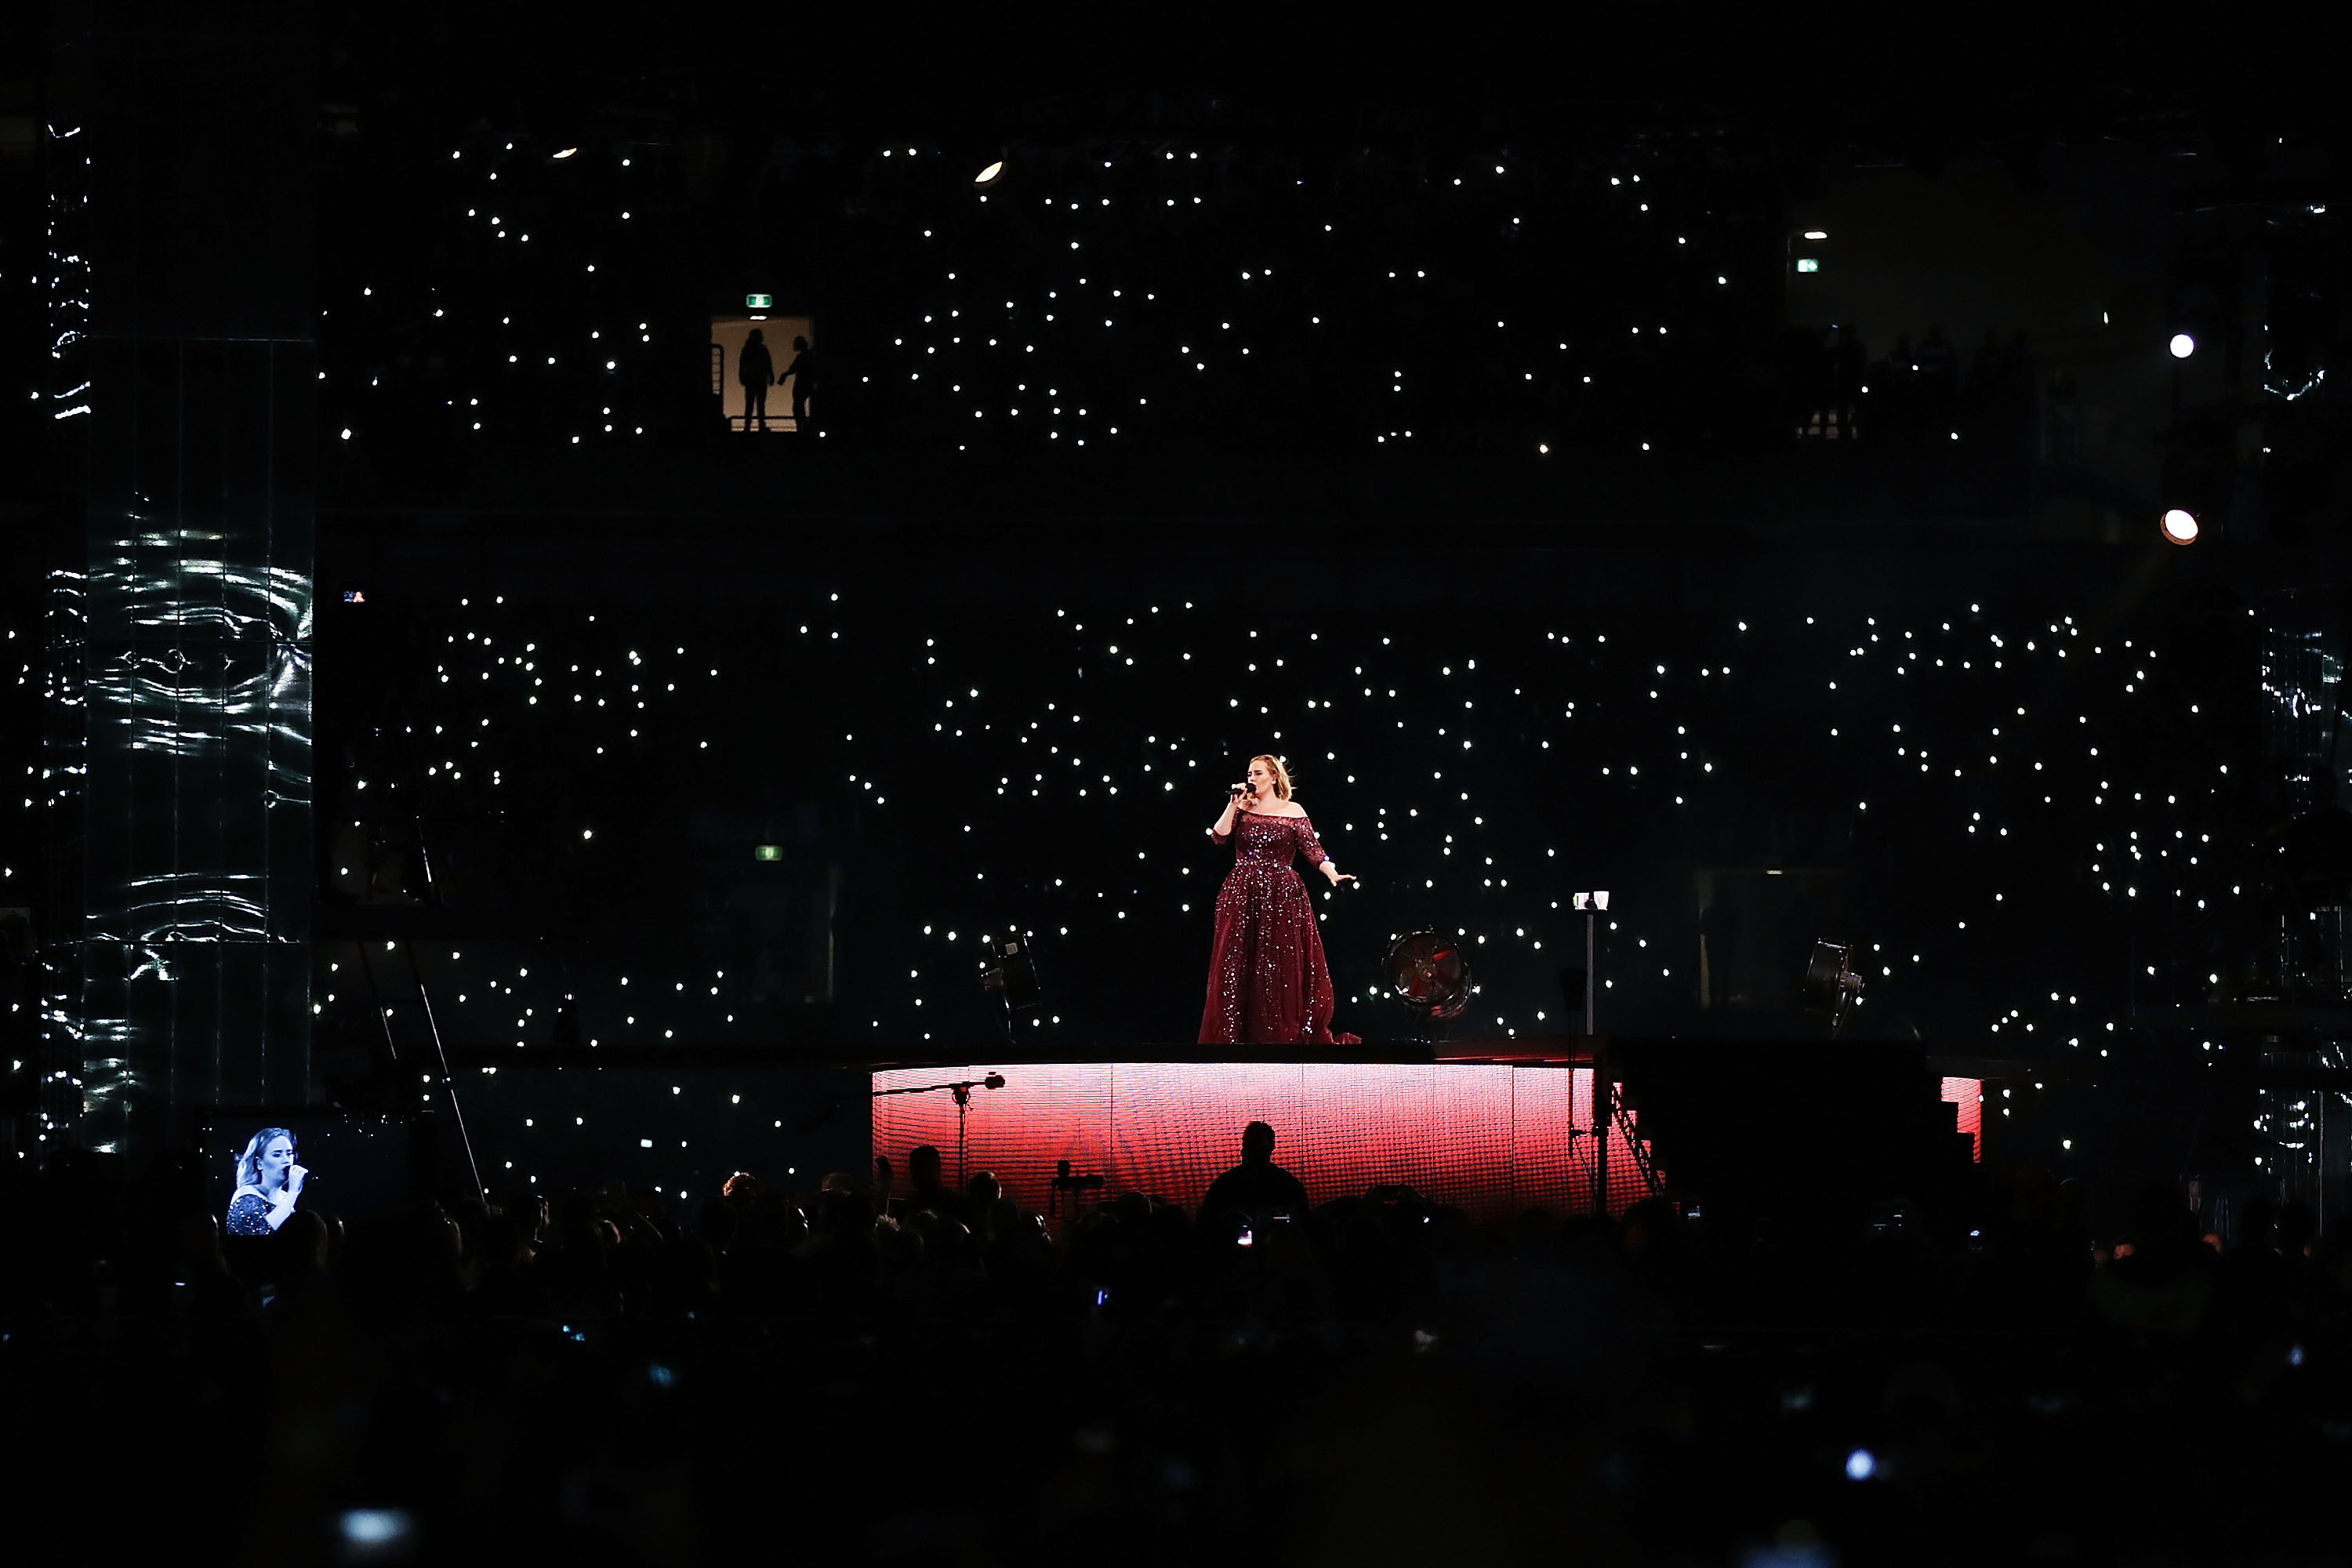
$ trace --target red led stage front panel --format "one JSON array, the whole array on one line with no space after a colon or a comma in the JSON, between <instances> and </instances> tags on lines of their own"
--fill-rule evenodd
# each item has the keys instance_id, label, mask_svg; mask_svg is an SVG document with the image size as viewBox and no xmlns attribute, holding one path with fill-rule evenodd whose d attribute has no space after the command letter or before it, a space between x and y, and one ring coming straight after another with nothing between
<instances>
[{"instance_id":1,"label":"red led stage front panel","mask_svg":"<svg viewBox=\"0 0 2352 1568\"><path fill-rule=\"evenodd\" d=\"M1488 1221L1531 1207L1589 1212L1592 1196L1590 1069L1474 1064L1115 1063L1075 1065L978 1065L885 1070L872 1076L877 1091L1005 1076L1003 1089L973 1089L966 1125L968 1170L989 1170L1023 1205L1053 1215L1131 1189L1194 1209L1215 1176L1239 1162L1242 1129L1262 1120L1276 1130L1276 1163L1299 1176L1315 1203L1398 1183ZM873 1100L874 1148L901 1172L912 1146L936 1144L955 1180L957 1113L950 1092L883 1095ZM1621 1212L1643 1194L1633 1150L1620 1132L1611 1138L1611 1209ZM1074 1174L1103 1176L1099 1195L1057 1194L1052 1182L1057 1161L1069 1160Z\"/></svg>"},{"instance_id":2,"label":"red led stage front panel","mask_svg":"<svg viewBox=\"0 0 2352 1568\"><path fill-rule=\"evenodd\" d=\"M1971 1078L1942 1077L1940 1100L1956 1106L1957 1131L1969 1135L1972 1141L1972 1158L1977 1163L1982 1163L1982 1080Z\"/></svg>"}]
</instances>

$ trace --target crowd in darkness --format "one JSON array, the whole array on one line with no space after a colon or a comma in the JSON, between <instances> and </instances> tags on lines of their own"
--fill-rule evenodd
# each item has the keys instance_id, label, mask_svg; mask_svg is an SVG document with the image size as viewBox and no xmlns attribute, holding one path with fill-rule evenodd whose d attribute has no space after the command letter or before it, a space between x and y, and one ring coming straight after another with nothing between
<instances>
[{"instance_id":1,"label":"crowd in darkness","mask_svg":"<svg viewBox=\"0 0 2352 1568\"><path fill-rule=\"evenodd\" d=\"M1733 1231L1653 1199L1609 1220L1532 1211L1491 1228L1404 1188L1321 1194L1288 1225L1248 1215L1278 1184L1264 1169L1197 1213L1129 1191L1050 1227L978 1173L959 1192L919 1151L908 1170L835 1174L802 1192L741 1172L682 1209L628 1190L413 1204L350 1223L299 1210L270 1237L225 1238L194 1169L164 1162L110 1189L103 1166L66 1159L14 1198L13 1266L0 1274L0 1387L18 1438L16 1538L30 1562L106 1555L135 1531L168 1535L178 1561L471 1560L583 1554L593 1562L693 1563L787 1551L841 1561L1162 1560L1741 1563L2255 1560L2263 1549L2317 1551L2329 1511L2312 1503L2352 1433L2352 1246L2298 1209L2251 1213L2230 1243L2200 1237L2174 1188L2144 1191L2119 1237L2091 1235L2087 1190L2035 1166L1982 1166L1966 1211L1832 1235L1795 1209Z\"/></svg>"},{"instance_id":2,"label":"crowd in darkness","mask_svg":"<svg viewBox=\"0 0 2352 1568\"><path fill-rule=\"evenodd\" d=\"M1913 447L1960 440L1988 460L2069 457L2074 386L2070 371L2058 369L2046 384L2026 332L2019 328L2004 342L1997 329L1987 328L1982 342L1969 352L1948 340L1942 324L1932 324L1923 335L1899 334L1885 355L1874 357L1863 333L1851 327L1793 330L1787 379L1794 393L1797 432L1802 439L1864 439Z\"/></svg>"},{"instance_id":3,"label":"crowd in darkness","mask_svg":"<svg viewBox=\"0 0 2352 1568\"><path fill-rule=\"evenodd\" d=\"M887 616L847 578L770 576L752 607L634 608L479 580L376 601L326 621L320 710L321 863L331 900L384 896L339 838L434 826L432 897L471 918L512 893L512 929L583 933L562 964L482 942L416 944L454 1047L535 1046L569 993L583 1042L727 1044L767 1025L863 1042L877 1028L941 1051L1002 1029L970 981L982 935L1016 921L1050 938L1051 1005L1039 1038L1114 1038L1128 1028L1191 1033L1201 1004L1208 899L1230 856L1183 857L1200 833L1198 781L1272 744L1285 752L1328 847L1365 879L1325 936L1337 984L1360 999L1396 934L1443 922L1479 947L1480 1029L1544 1033L1559 1015L1556 954L1578 931L1559 905L1586 880L1620 890L1610 1001L1623 1026L1666 1031L1697 994L1689 874L1770 858L1852 866L1843 927L1884 946L1869 1002L1930 1035L1983 1030L2055 1051L2130 1022L2126 980L2184 1005L2240 966L2284 908L2265 903L2255 711L2242 698L2259 654L2248 605L2180 573L2115 622L2105 562L2006 584L1981 575L1991 556L1938 564L1948 586L1913 599L1835 568L1690 577L1684 602L1627 605L1664 573L1567 564L1462 586L1463 614L1392 613L1382 565L1308 560L1294 569L1305 607L1268 616L1205 574L1102 592L1015 583L995 616L974 624L908 565ZM845 863L836 1016L761 1001L762 959L788 971L787 941L743 930L754 844L781 842L813 863ZM380 1034L351 957L317 978L321 1029L362 1039ZM1217 647L1255 647L1264 669L1196 674ZM834 678L841 660L891 676L887 693ZM791 689L795 724L741 722ZM2104 1118L2068 1113L2056 1135L2081 1139Z\"/></svg>"},{"instance_id":4,"label":"crowd in darkness","mask_svg":"<svg viewBox=\"0 0 2352 1568\"><path fill-rule=\"evenodd\" d=\"M969 158L917 142L795 141L748 125L708 172L689 142L604 140L555 161L543 136L482 124L462 133L420 126L339 149L324 187L322 226L336 249L371 258L321 299L322 423L345 436L335 459L392 486L416 483L413 471L510 449L637 445L725 427L708 387L710 309L742 309L740 292L709 293L712 272L772 291L777 310L814 312L833 441L916 440L929 450L1148 447L1160 439L1364 455L1383 445L1477 448L1534 463L1541 448L1633 458L1652 446L1752 445L1769 438L1779 282L1771 179L1712 137L1671 144L1647 137L1506 148L1478 139L1381 149L1089 135L1013 152L1002 182L979 191ZM684 227L724 234L723 261L676 242Z\"/></svg>"}]
</instances>

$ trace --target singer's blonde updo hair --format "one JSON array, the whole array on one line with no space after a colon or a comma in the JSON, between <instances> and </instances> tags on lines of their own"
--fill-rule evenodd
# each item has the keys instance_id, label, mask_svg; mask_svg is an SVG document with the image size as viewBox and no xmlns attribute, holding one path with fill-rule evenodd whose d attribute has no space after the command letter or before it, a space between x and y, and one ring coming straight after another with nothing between
<instances>
[{"instance_id":1,"label":"singer's blonde updo hair","mask_svg":"<svg viewBox=\"0 0 2352 1568\"><path fill-rule=\"evenodd\" d=\"M1291 798L1292 781L1281 758L1270 754L1259 754L1250 759L1252 763L1265 763L1273 777L1276 798L1286 801Z\"/></svg>"}]
</instances>

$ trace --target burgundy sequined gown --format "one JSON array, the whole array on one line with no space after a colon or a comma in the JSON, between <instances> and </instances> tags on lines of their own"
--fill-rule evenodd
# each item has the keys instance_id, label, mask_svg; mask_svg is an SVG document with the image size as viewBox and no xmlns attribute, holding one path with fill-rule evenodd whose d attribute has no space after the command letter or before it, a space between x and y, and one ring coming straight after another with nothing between
<instances>
[{"instance_id":1,"label":"burgundy sequined gown","mask_svg":"<svg viewBox=\"0 0 2352 1568\"><path fill-rule=\"evenodd\" d=\"M1360 1043L1353 1035L1331 1033L1335 998L1311 900L1292 861L1300 853L1314 866L1328 859L1307 817L1246 813L1235 820L1235 862L1217 898L1212 959L1199 1044L1349 1045Z\"/></svg>"}]
</instances>

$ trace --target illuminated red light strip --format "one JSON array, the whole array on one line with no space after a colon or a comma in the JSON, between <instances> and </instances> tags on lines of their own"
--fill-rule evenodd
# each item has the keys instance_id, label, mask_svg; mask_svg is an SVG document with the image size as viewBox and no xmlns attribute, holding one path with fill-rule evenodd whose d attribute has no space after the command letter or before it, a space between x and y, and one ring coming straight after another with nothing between
<instances>
[{"instance_id":1,"label":"illuminated red light strip","mask_svg":"<svg viewBox=\"0 0 2352 1568\"><path fill-rule=\"evenodd\" d=\"M1591 1210L1591 1069L1467 1064L1131 1063L979 1064L876 1071L871 1085L877 1091L1005 1075L1003 1090L973 1089L968 1124L968 1169L992 1172L1013 1199L1039 1212L1057 1213L1053 1182L1057 1161L1069 1160L1074 1174L1101 1173L1104 1186L1083 1204L1136 1190L1193 1210L1216 1175L1239 1162L1242 1128L1257 1120L1276 1129L1276 1163L1300 1177L1316 1205L1386 1184L1406 1184L1435 1203L1461 1207L1480 1222L1504 1219L1533 1206L1562 1213ZM928 1142L940 1149L950 1182L956 1180L956 1108L949 1092L888 1095L873 1100L874 1149L904 1173L908 1150ZM1621 1131L1611 1134L1611 1211L1621 1212L1643 1194L1632 1149ZM1073 1213L1074 1199L1063 1194L1057 1212Z\"/></svg>"},{"instance_id":2,"label":"illuminated red light strip","mask_svg":"<svg viewBox=\"0 0 2352 1568\"><path fill-rule=\"evenodd\" d=\"M1982 1161L1982 1080L1970 1078L1943 1077L1940 1080L1940 1100L1956 1107L1957 1130L1970 1136L1972 1141L1972 1160L1980 1164Z\"/></svg>"}]
</instances>

